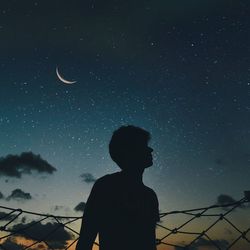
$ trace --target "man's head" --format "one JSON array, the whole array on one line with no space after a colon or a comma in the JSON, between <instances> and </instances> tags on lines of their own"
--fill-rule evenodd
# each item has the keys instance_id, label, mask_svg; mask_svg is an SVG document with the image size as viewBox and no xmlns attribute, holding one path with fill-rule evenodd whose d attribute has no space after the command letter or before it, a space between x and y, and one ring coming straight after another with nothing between
<instances>
[{"instance_id":1,"label":"man's head","mask_svg":"<svg viewBox=\"0 0 250 250\"><path fill-rule=\"evenodd\" d=\"M111 140L109 144L109 152L111 157L117 164L121 169L126 170L129 168L133 168L142 169L149 167L153 165L151 152L152 153L153 149L148 146L148 143L150 139L150 133L143 129L135 126L130 125L128 126L123 126L116 130L113 134Z\"/></svg>"}]
</instances>

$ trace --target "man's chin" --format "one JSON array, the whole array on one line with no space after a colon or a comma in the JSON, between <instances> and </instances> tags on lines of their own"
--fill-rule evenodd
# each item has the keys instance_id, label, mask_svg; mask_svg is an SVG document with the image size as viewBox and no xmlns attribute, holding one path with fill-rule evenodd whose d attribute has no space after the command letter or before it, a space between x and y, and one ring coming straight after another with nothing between
<instances>
[{"instance_id":1,"label":"man's chin","mask_svg":"<svg viewBox=\"0 0 250 250\"><path fill-rule=\"evenodd\" d=\"M152 161L148 163L145 168L149 168L153 166L153 161Z\"/></svg>"}]
</instances>

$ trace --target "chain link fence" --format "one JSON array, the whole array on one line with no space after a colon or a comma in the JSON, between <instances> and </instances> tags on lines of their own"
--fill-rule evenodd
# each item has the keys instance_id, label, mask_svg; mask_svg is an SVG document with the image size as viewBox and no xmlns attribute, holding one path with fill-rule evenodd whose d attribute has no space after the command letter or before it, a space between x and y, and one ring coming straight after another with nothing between
<instances>
[{"instance_id":1,"label":"chain link fence","mask_svg":"<svg viewBox=\"0 0 250 250\"><path fill-rule=\"evenodd\" d=\"M233 203L221 205L217 205L201 208L177 211L173 211L160 214L161 221L157 225L157 249L162 250L246 250L250 250L250 191L245 191L245 197L238 201ZM82 217L74 217L56 216L49 214L43 214L0 206L0 250L24 250L28 249L51 250L74 250L79 236L79 231ZM94 248L98 249L98 243L96 242Z\"/></svg>"}]
</instances>

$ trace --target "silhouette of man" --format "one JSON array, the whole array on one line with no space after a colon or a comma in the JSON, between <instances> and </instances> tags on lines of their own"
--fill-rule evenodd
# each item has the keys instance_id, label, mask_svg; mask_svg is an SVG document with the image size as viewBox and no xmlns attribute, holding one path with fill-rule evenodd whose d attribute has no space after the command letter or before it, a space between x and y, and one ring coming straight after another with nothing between
<instances>
[{"instance_id":1,"label":"silhouette of man","mask_svg":"<svg viewBox=\"0 0 250 250\"><path fill-rule=\"evenodd\" d=\"M100 250L156 250L156 243L155 232L156 222L159 221L158 199L154 191L143 184L142 177L144 169L153 165L151 152L154 150L147 145L150 138L150 133L138 127L129 125L121 127L113 133L109 146L110 157L118 164L122 171L111 174L102 177L95 182L88 199L85 207L83 220L80 233L80 237L77 244L76 250L91 250L97 234L99 234L99 238Z\"/></svg>"}]
</instances>

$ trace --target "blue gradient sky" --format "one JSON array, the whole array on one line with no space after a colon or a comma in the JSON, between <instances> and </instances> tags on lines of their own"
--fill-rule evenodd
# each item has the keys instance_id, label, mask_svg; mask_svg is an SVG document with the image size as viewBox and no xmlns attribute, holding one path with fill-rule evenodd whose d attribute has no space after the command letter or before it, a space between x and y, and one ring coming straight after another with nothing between
<instances>
[{"instance_id":1,"label":"blue gradient sky","mask_svg":"<svg viewBox=\"0 0 250 250\"><path fill-rule=\"evenodd\" d=\"M3 6L0 20L1 46L0 137L0 157L31 151L44 159L58 170L52 174L28 174L15 178L0 174L0 190L6 198L14 189L19 188L33 196L31 200L0 199L1 204L12 207L21 207L29 210L70 215L75 214L74 207L81 201L86 201L93 183L85 183L79 175L90 172L95 179L118 170L108 155L108 143L113 131L122 125L131 124L142 127L152 133L151 145L154 149L154 166L145 171L144 183L153 188L158 195L161 211L213 205L220 194L227 194L237 200L243 197L243 190L249 190L250 158L250 115L250 60L248 1L189 1L189 5L181 1L121 1L63 1L9 1ZM78 81L72 85L63 84L55 75L56 66L66 79Z\"/></svg>"}]
</instances>

